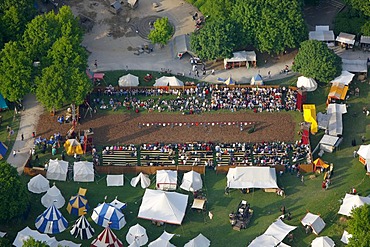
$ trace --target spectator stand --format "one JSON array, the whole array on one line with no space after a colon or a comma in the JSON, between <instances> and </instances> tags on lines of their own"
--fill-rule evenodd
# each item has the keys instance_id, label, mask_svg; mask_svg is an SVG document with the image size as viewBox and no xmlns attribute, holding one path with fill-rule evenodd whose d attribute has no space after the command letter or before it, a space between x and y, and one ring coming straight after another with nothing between
<instances>
[{"instance_id":1,"label":"spectator stand","mask_svg":"<svg viewBox=\"0 0 370 247\"><path fill-rule=\"evenodd\" d=\"M102 152L102 162L103 166L134 166L138 165L137 147L136 146L132 144L127 144L129 145L125 145L109 146L105 147Z\"/></svg>"},{"instance_id":2,"label":"spectator stand","mask_svg":"<svg viewBox=\"0 0 370 247\"><path fill-rule=\"evenodd\" d=\"M214 144L209 142L210 143L202 142L186 142L188 143L179 144L177 149L178 153L178 164L181 165L189 165L196 166L203 165L207 167L213 168L214 160Z\"/></svg>"},{"instance_id":3,"label":"spectator stand","mask_svg":"<svg viewBox=\"0 0 370 247\"><path fill-rule=\"evenodd\" d=\"M140 160L139 164L142 166L174 166L178 165L174 148L171 144L167 144L157 143L155 144L142 144L140 147Z\"/></svg>"}]
</instances>

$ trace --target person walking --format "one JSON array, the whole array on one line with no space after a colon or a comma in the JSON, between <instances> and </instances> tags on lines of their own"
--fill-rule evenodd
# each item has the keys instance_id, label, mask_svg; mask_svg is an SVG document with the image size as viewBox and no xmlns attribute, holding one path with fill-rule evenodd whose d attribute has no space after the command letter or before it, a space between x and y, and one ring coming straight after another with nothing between
<instances>
[{"instance_id":1,"label":"person walking","mask_svg":"<svg viewBox=\"0 0 370 247\"><path fill-rule=\"evenodd\" d=\"M21 137L21 141L24 141L24 136L22 132Z\"/></svg>"},{"instance_id":2,"label":"person walking","mask_svg":"<svg viewBox=\"0 0 370 247\"><path fill-rule=\"evenodd\" d=\"M97 68L98 67L97 60L95 60L94 63L95 68Z\"/></svg>"},{"instance_id":3,"label":"person walking","mask_svg":"<svg viewBox=\"0 0 370 247\"><path fill-rule=\"evenodd\" d=\"M301 179L302 184L304 184L304 174L303 176L302 174Z\"/></svg>"},{"instance_id":4,"label":"person walking","mask_svg":"<svg viewBox=\"0 0 370 247\"><path fill-rule=\"evenodd\" d=\"M13 157L17 156L16 155L16 151L14 149L13 151Z\"/></svg>"}]
</instances>

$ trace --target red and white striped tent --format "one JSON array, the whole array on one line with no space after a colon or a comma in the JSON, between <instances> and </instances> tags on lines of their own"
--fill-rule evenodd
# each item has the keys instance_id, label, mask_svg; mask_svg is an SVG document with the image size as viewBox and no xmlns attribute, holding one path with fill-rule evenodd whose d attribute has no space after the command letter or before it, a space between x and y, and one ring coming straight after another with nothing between
<instances>
[{"instance_id":1,"label":"red and white striped tent","mask_svg":"<svg viewBox=\"0 0 370 247\"><path fill-rule=\"evenodd\" d=\"M112 231L109 227L108 225L98 236L91 244L91 247L109 246L110 247L123 247L123 244Z\"/></svg>"}]
</instances>

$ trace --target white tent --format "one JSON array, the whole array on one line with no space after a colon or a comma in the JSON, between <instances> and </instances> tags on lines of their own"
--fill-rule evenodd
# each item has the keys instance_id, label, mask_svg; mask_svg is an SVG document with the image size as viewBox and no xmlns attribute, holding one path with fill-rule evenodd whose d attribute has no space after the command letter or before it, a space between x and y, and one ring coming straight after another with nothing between
<instances>
[{"instance_id":1,"label":"white tent","mask_svg":"<svg viewBox=\"0 0 370 247\"><path fill-rule=\"evenodd\" d=\"M334 32L331 30L329 30L329 26L316 26L315 29L315 31L310 31L309 34L309 39L311 40L315 40L327 42L334 42L335 40Z\"/></svg>"},{"instance_id":2,"label":"white tent","mask_svg":"<svg viewBox=\"0 0 370 247\"><path fill-rule=\"evenodd\" d=\"M278 245L289 233L290 232L297 228L298 227L288 225L284 223L281 219L277 219L274 223L272 223L264 233L253 240L249 246L255 247L260 246L264 246L268 247L269 246L273 247L278 246Z\"/></svg>"},{"instance_id":3,"label":"white tent","mask_svg":"<svg viewBox=\"0 0 370 247\"><path fill-rule=\"evenodd\" d=\"M366 36L362 35L360 38L360 43L363 44L370 44L370 36Z\"/></svg>"},{"instance_id":4,"label":"white tent","mask_svg":"<svg viewBox=\"0 0 370 247\"><path fill-rule=\"evenodd\" d=\"M131 183L130 181L131 186L136 187L140 180L141 186L144 189L148 187L149 187L150 183L150 179L149 179L148 175L144 174L141 171L140 174L137 176L132 178Z\"/></svg>"},{"instance_id":5,"label":"white tent","mask_svg":"<svg viewBox=\"0 0 370 247\"><path fill-rule=\"evenodd\" d=\"M179 193L173 192L168 192L157 190L146 189L146 190L142 199L142 203L139 210L138 218L148 219L149 220L168 223L173 224L181 225L186 209L188 201L188 195L184 195Z\"/></svg>"},{"instance_id":6,"label":"white tent","mask_svg":"<svg viewBox=\"0 0 370 247\"><path fill-rule=\"evenodd\" d=\"M346 215L347 216L351 216L351 211L355 208L362 206L366 204L370 204L370 197L363 197L358 195L346 194L344 199L343 200L342 204L339 209L338 214Z\"/></svg>"},{"instance_id":7,"label":"white tent","mask_svg":"<svg viewBox=\"0 0 370 247\"><path fill-rule=\"evenodd\" d=\"M139 81L138 77L131 74L127 74L119 78L118 85L121 87L135 87L139 85Z\"/></svg>"},{"instance_id":8,"label":"white tent","mask_svg":"<svg viewBox=\"0 0 370 247\"><path fill-rule=\"evenodd\" d=\"M273 247L278 246L278 245L280 241L275 238L274 237L270 235L266 235L262 234L253 240L248 246L249 247L262 247L260 246L267 247Z\"/></svg>"},{"instance_id":9,"label":"white tent","mask_svg":"<svg viewBox=\"0 0 370 247\"><path fill-rule=\"evenodd\" d=\"M348 244L350 239L352 236L352 234L349 234L345 229L341 238L341 242L345 243L343 244Z\"/></svg>"},{"instance_id":10,"label":"white tent","mask_svg":"<svg viewBox=\"0 0 370 247\"><path fill-rule=\"evenodd\" d=\"M94 170L93 163L91 162L84 161L80 161L78 162L74 162L74 168L73 166L74 176L74 181L77 182L93 182L94 180Z\"/></svg>"},{"instance_id":11,"label":"white tent","mask_svg":"<svg viewBox=\"0 0 370 247\"><path fill-rule=\"evenodd\" d=\"M156 80L154 85L153 86L161 87L166 86L184 86L184 83L178 79L174 76L170 77L166 76L162 76L162 77Z\"/></svg>"},{"instance_id":12,"label":"white tent","mask_svg":"<svg viewBox=\"0 0 370 247\"><path fill-rule=\"evenodd\" d=\"M160 237L153 241L154 242L149 243L148 247L175 247L174 245L169 242L174 235L174 234L167 233L165 230Z\"/></svg>"},{"instance_id":13,"label":"white tent","mask_svg":"<svg viewBox=\"0 0 370 247\"><path fill-rule=\"evenodd\" d=\"M107 186L123 186L124 184L124 175L122 174L120 175L107 175L106 182L107 180Z\"/></svg>"},{"instance_id":14,"label":"white tent","mask_svg":"<svg viewBox=\"0 0 370 247\"><path fill-rule=\"evenodd\" d=\"M58 241L60 242L57 241L50 245L50 247L80 247L81 245L82 244L77 244L73 242L65 240L61 240L63 241Z\"/></svg>"},{"instance_id":15,"label":"white tent","mask_svg":"<svg viewBox=\"0 0 370 247\"><path fill-rule=\"evenodd\" d=\"M342 32L339 32L341 33L337 36L336 41L343 43L350 44L350 45L354 45L355 41L355 35Z\"/></svg>"},{"instance_id":16,"label":"white tent","mask_svg":"<svg viewBox=\"0 0 370 247\"><path fill-rule=\"evenodd\" d=\"M38 175L30 179L27 186L28 186L28 190L31 192L39 194L47 191L50 187L49 182L43 175L39 174Z\"/></svg>"},{"instance_id":17,"label":"white tent","mask_svg":"<svg viewBox=\"0 0 370 247\"><path fill-rule=\"evenodd\" d=\"M245 188L265 188L263 189L272 188L278 188L276 177L276 173L275 168L265 167L236 167L234 168L230 168L227 175L227 187L232 188L240 189Z\"/></svg>"},{"instance_id":18,"label":"white tent","mask_svg":"<svg viewBox=\"0 0 370 247\"><path fill-rule=\"evenodd\" d=\"M336 136L332 136L328 135L325 134L322 138L319 143L320 147L320 149L325 151L326 152L332 153L334 150L340 138Z\"/></svg>"},{"instance_id":19,"label":"white tent","mask_svg":"<svg viewBox=\"0 0 370 247\"><path fill-rule=\"evenodd\" d=\"M176 190L177 184L177 171L167 170L157 170L156 175L156 188L162 190Z\"/></svg>"},{"instance_id":20,"label":"white tent","mask_svg":"<svg viewBox=\"0 0 370 247\"><path fill-rule=\"evenodd\" d=\"M188 171L190 172L185 173L183 177L182 183L180 187L181 188L187 191L189 191L193 192L202 189L203 185L201 176L198 172L192 171Z\"/></svg>"},{"instance_id":21,"label":"white tent","mask_svg":"<svg viewBox=\"0 0 370 247\"><path fill-rule=\"evenodd\" d=\"M280 219L278 219L268 227L269 228L265 231L264 235L268 235L272 236L281 242L289 233L290 232L297 228L296 226L291 226L287 224L286 224Z\"/></svg>"},{"instance_id":22,"label":"white tent","mask_svg":"<svg viewBox=\"0 0 370 247\"><path fill-rule=\"evenodd\" d=\"M127 207L127 204L118 200L116 195L116 198L111 202L109 204L114 207L120 210L122 210Z\"/></svg>"},{"instance_id":23,"label":"white tent","mask_svg":"<svg viewBox=\"0 0 370 247\"><path fill-rule=\"evenodd\" d=\"M335 245L335 244L333 240L326 236L321 236L323 237L318 237L313 240L311 244L312 247L334 247Z\"/></svg>"},{"instance_id":24,"label":"white tent","mask_svg":"<svg viewBox=\"0 0 370 247\"><path fill-rule=\"evenodd\" d=\"M347 71L359 73L367 73L367 61L366 57L365 59L358 58L360 59L346 59L342 58L342 69Z\"/></svg>"},{"instance_id":25,"label":"white tent","mask_svg":"<svg viewBox=\"0 0 370 247\"><path fill-rule=\"evenodd\" d=\"M48 208L54 204L57 209L58 207L58 209L64 206L65 202L65 200L61 193L61 192L54 184L41 199L41 203L47 208Z\"/></svg>"},{"instance_id":26,"label":"white tent","mask_svg":"<svg viewBox=\"0 0 370 247\"><path fill-rule=\"evenodd\" d=\"M38 241L46 242L49 246L58 241L54 238L56 237L50 237L46 234L39 233L37 230L33 230L28 227L25 227L24 229L18 232L16 237L13 243L13 245L17 247L21 247L23 246L23 242L27 240L32 237L34 239Z\"/></svg>"},{"instance_id":27,"label":"white tent","mask_svg":"<svg viewBox=\"0 0 370 247\"><path fill-rule=\"evenodd\" d=\"M146 244L148 241L148 237L146 233L146 229L140 225L138 224L135 225L131 227L130 228L126 236L126 240L130 245L134 243L134 241L137 246L142 246Z\"/></svg>"},{"instance_id":28,"label":"white tent","mask_svg":"<svg viewBox=\"0 0 370 247\"><path fill-rule=\"evenodd\" d=\"M357 152L357 153L360 157L360 162L361 160L363 164L366 165L370 164L370 144L366 145L361 145L358 151Z\"/></svg>"},{"instance_id":29,"label":"white tent","mask_svg":"<svg viewBox=\"0 0 370 247\"><path fill-rule=\"evenodd\" d=\"M50 159L47 172L47 176L46 174L47 179L53 180L66 181L68 169L68 162L66 161L56 159L54 160Z\"/></svg>"},{"instance_id":30,"label":"white tent","mask_svg":"<svg viewBox=\"0 0 370 247\"><path fill-rule=\"evenodd\" d=\"M186 247L209 247L211 242L204 236L200 233L198 236L191 240L183 246Z\"/></svg>"},{"instance_id":31,"label":"white tent","mask_svg":"<svg viewBox=\"0 0 370 247\"><path fill-rule=\"evenodd\" d=\"M341 75L337 77L330 82L331 83L337 82L343 84L347 86L351 83L352 80L355 75L356 74L351 73L347 71L342 71Z\"/></svg>"},{"instance_id":32,"label":"white tent","mask_svg":"<svg viewBox=\"0 0 370 247\"><path fill-rule=\"evenodd\" d=\"M256 53L253 51L245 51L245 50L243 51L233 52L233 57L231 58L225 58L224 61L224 65L225 65L230 62L255 62L256 60Z\"/></svg>"},{"instance_id":33,"label":"white tent","mask_svg":"<svg viewBox=\"0 0 370 247\"><path fill-rule=\"evenodd\" d=\"M342 114L343 114L347 113L347 109L345 104L337 104L333 103L335 104L329 104L327 109L327 113L329 118L328 122L327 133L332 136L335 136L342 135L343 131L343 127Z\"/></svg>"},{"instance_id":34,"label":"white tent","mask_svg":"<svg viewBox=\"0 0 370 247\"><path fill-rule=\"evenodd\" d=\"M313 213L308 212L305 217L301 220L302 225L305 226L310 225L313 231L313 233L315 233L317 235L322 231L326 224L325 223L319 215L311 214Z\"/></svg>"},{"instance_id":35,"label":"white tent","mask_svg":"<svg viewBox=\"0 0 370 247\"><path fill-rule=\"evenodd\" d=\"M0 237L2 238L8 233L4 232L1 232L0 230Z\"/></svg>"},{"instance_id":36,"label":"white tent","mask_svg":"<svg viewBox=\"0 0 370 247\"><path fill-rule=\"evenodd\" d=\"M300 88L304 88L305 91L311 92L316 90L318 85L317 85L316 81L312 78L308 78L303 76L299 76L297 82L297 87Z\"/></svg>"}]
</instances>

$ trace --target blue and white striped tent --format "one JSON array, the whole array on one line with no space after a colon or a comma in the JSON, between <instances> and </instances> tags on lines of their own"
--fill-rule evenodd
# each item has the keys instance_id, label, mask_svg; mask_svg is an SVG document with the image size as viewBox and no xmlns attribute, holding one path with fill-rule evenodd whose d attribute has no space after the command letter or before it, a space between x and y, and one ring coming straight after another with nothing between
<instances>
[{"instance_id":1,"label":"blue and white striped tent","mask_svg":"<svg viewBox=\"0 0 370 247\"><path fill-rule=\"evenodd\" d=\"M63 231L68 227L68 223L66 219L62 216L61 212L54 206L56 205L52 205L44 211L40 216L38 216L35 222L36 229L40 232L44 233L55 234L59 233Z\"/></svg>"},{"instance_id":2,"label":"blue and white striped tent","mask_svg":"<svg viewBox=\"0 0 370 247\"><path fill-rule=\"evenodd\" d=\"M98 205L93 211L93 213L91 217L95 223L106 228L110 222L109 226L111 229L120 230L126 223L124 215L120 210L109 204L105 203Z\"/></svg>"}]
</instances>

